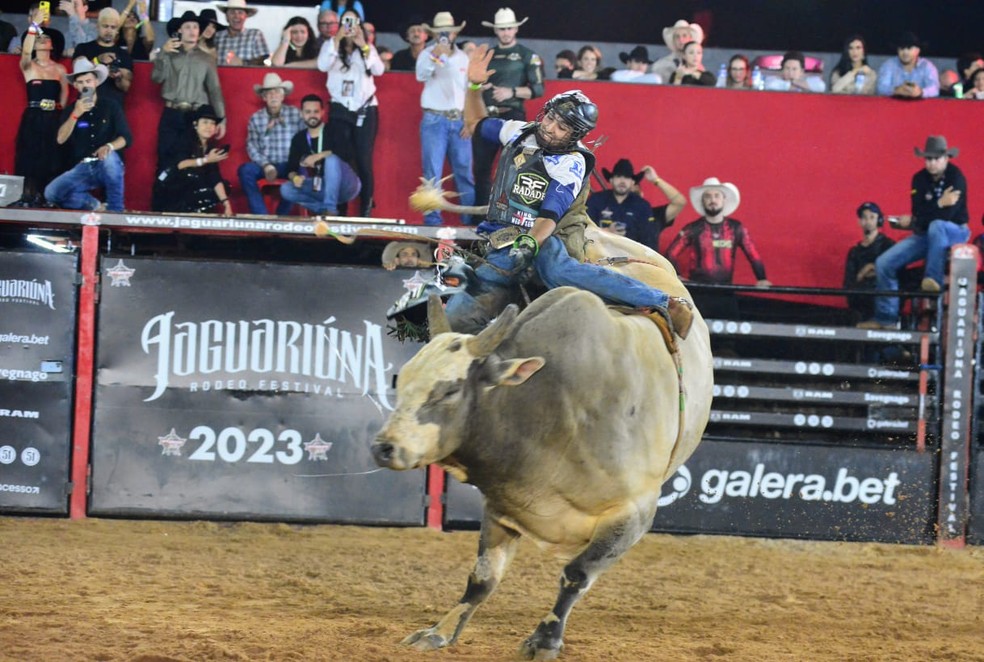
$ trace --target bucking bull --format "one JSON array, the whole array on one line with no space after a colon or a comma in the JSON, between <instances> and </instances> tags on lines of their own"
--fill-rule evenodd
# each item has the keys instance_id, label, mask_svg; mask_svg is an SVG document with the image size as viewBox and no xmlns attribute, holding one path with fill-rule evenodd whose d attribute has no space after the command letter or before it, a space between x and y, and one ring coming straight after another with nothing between
<instances>
[{"instance_id":1,"label":"bucking bull","mask_svg":"<svg viewBox=\"0 0 984 662\"><path fill-rule=\"evenodd\" d=\"M563 286L544 293L519 314L512 304L477 336L451 332L438 299L432 298L428 308L431 341L399 371L396 409L376 437L371 450L379 465L402 471L437 464L459 479L477 486L486 497L477 558L462 599L433 626L413 633L403 642L423 651L453 645L477 608L498 586L523 535L565 560L557 602L519 649L526 659L554 659L562 649L565 624L572 607L597 579L651 528L662 485L691 454L701 438L710 412L713 381L708 329L697 311L687 339L675 339L677 354L672 353L655 323L645 316L623 314L607 307L597 295ZM585 230L587 260L622 254L639 259L616 267L675 296L690 296L665 258L633 241L601 231L590 222Z\"/></svg>"}]
</instances>

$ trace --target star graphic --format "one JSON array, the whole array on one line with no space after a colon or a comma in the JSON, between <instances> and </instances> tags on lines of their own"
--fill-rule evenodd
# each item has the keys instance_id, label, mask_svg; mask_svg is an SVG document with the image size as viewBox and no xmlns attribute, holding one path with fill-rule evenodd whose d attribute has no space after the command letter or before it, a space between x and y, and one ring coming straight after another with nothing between
<instances>
[{"instance_id":1,"label":"star graphic","mask_svg":"<svg viewBox=\"0 0 984 662\"><path fill-rule=\"evenodd\" d=\"M181 456L181 449L187 440L177 435L175 428L172 428L168 434L158 438L158 443L162 448L162 455L166 455Z\"/></svg>"},{"instance_id":2,"label":"star graphic","mask_svg":"<svg viewBox=\"0 0 984 662\"><path fill-rule=\"evenodd\" d=\"M415 271L413 276L411 278L403 280L403 285L406 290L413 292L421 288L430 282L430 278L421 275L420 271Z\"/></svg>"},{"instance_id":3,"label":"star graphic","mask_svg":"<svg viewBox=\"0 0 984 662\"><path fill-rule=\"evenodd\" d=\"M117 264L105 270L106 274L112 279L111 287L130 287L130 277L135 273L135 269L130 268L125 265L121 258Z\"/></svg>"},{"instance_id":4,"label":"star graphic","mask_svg":"<svg viewBox=\"0 0 984 662\"><path fill-rule=\"evenodd\" d=\"M326 442L320 437L320 433L316 433L315 438L304 444L304 449L309 453L308 460L316 460L327 461L327 453L333 445L332 442Z\"/></svg>"}]
</instances>

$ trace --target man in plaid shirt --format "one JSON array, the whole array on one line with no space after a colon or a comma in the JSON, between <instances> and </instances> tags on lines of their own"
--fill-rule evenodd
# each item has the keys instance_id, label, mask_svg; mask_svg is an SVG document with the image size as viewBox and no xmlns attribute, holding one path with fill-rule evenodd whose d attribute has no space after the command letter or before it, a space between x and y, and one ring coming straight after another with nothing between
<instances>
[{"instance_id":1,"label":"man in plaid shirt","mask_svg":"<svg viewBox=\"0 0 984 662\"><path fill-rule=\"evenodd\" d=\"M246 18L257 14L257 8L247 7L245 0L229 0L228 4L216 6L227 16L228 29L217 34L215 39L218 61L220 65L240 66L245 65L262 66L265 60L270 57L270 53L261 30L255 29L245 29Z\"/></svg>"},{"instance_id":2,"label":"man in plaid shirt","mask_svg":"<svg viewBox=\"0 0 984 662\"><path fill-rule=\"evenodd\" d=\"M263 99L265 107L252 115L248 123L247 152L250 160L239 167L238 174L240 185L246 196L251 214L268 214L258 183L261 177L270 182L287 176L287 165L291 141L294 135L304 128L299 109L284 103L285 97L293 91L293 82L281 80L278 74L270 72L264 76L262 84L254 85L254 92ZM282 216L290 212L291 202L281 199L275 214Z\"/></svg>"}]
</instances>

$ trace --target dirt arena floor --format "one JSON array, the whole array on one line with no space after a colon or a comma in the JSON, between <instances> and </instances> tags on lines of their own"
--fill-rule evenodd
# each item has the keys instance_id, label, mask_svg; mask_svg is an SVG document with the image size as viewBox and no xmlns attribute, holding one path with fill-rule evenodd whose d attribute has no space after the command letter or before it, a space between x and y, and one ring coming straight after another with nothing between
<instances>
[{"instance_id":1,"label":"dirt arena floor","mask_svg":"<svg viewBox=\"0 0 984 662\"><path fill-rule=\"evenodd\" d=\"M309 661L514 660L519 645L553 603L560 565L530 544L523 545L501 589L481 608L454 648L424 654L399 646L400 638L435 621L460 595L478 543L476 532L440 533L431 530L261 524L0 518L0 659L22 661L125 661L148 662L235 660ZM724 660L984 660L984 550L846 543L816 543L724 537L649 535L596 584L573 612L561 658L570 662Z\"/></svg>"}]
</instances>

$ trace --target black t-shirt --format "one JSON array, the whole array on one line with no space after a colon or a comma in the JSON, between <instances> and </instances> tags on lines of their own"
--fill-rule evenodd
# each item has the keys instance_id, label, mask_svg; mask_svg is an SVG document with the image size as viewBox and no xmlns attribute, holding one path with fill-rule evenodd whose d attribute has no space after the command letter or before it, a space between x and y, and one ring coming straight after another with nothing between
<instances>
[{"instance_id":1,"label":"black t-shirt","mask_svg":"<svg viewBox=\"0 0 984 662\"><path fill-rule=\"evenodd\" d=\"M395 52L390 63L390 70L395 71L416 71L416 59L411 53L410 49L406 48Z\"/></svg>"},{"instance_id":2,"label":"black t-shirt","mask_svg":"<svg viewBox=\"0 0 984 662\"><path fill-rule=\"evenodd\" d=\"M132 72L134 67L132 57L124 45L103 46L96 41L90 41L78 45L75 50L74 58L83 57L107 66L112 74L114 65ZM125 93L120 90L112 77L108 77L98 88L99 95L112 98L122 106L125 99Z\"/></svg>"},{"instance_id":3,"label":"black t-shirt","mask_svg":"<svg viewBox=\"0 0 984 662\"><path fill-rule=\"evenodd\" d=\"M307 156L321 151L330 150L343 160L349 161L351 155L346 153L344 148L340 153L332 138L332 132L328 130L327 125L323 125L320 144L317 137L311 137L306 129L297 132L292 139L288 159L287 168L288 172L294 172L304 174L300 165L300 161ZM306 176L319 176L322 172L323 162L319 162L315 167L313 172L308 172Z\"/></svg>"},{"instance_id":4,"label":"black t-shirt","mask_svg":"<svg viewBox=\"0 0 984 662\"><path fill-rule=\"evenodd\" d=\"M128 147L133 141L132 135L121 106L110 98L105 98L97 93L95 106L89 111L82 114L77 120L67 143L73 165L79 163L82 159L93 156L100 147L122 136ZM74 102L65 108L62 115L62 124L66 121L74 111Z\"/></svg>"}]
</instances>

